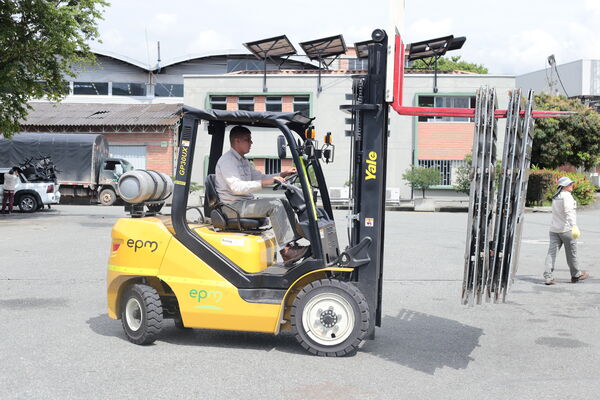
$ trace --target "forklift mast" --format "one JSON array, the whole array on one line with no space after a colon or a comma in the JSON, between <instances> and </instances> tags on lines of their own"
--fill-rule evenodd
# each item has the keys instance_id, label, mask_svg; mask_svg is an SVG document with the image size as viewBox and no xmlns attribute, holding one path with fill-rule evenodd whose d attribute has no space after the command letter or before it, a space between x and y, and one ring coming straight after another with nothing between
<instances>
[{"instance_id":1,"label":"forklift mast","mask_svg":"<svg viewBox=\"0 0 600 400\"><path fill-rule=\"evenodd\" d=\"M381 297L384 247L386 178L388 115L388 106L385 99L386 79L387 37L385 31L378 29L373 32L373 39L368 48L368 72L366 76L355 77L353 88L353 104L341 106L342 110L350 112L353 117L353 153L354 167L352 182L352 216L350 231L350 246L356 246L367 237L371 243L367 250L370 261L355 271L354 278L367 299L370 314L369 339L374 337L375 326L381 326Z\"/></svg>"}]
</instances>

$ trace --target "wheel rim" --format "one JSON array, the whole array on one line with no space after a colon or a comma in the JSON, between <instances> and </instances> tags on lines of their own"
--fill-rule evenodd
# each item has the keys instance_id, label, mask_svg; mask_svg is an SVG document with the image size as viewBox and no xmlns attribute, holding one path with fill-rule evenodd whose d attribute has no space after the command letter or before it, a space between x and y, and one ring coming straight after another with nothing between
<instances>
[{"instance_id":1,"label":"wheel rim","mask_svg":"<svg viewBox=\"0 0 600 400\"><path fill-rule=\"evenodd\" d=\"M102 201L103 203L107 203L111 202L112 198L112 195L109 193L104 193L102 196Z\"/></svg>"},{"instance_id":2,"label":"wheel rim","mask_svg":"<svg viewBox=\"0 0 600 400\"><path fill-rule=\"evenodd\" d=\"M337 294L331 293L324 293L316 296L310 300L304 308L302 316L302 323L305 331L312 340L321 345L332 346L344 342L351 334L355 324L355 318L352 306L345 298Z\"/></svg>"},{"instance_id":3,"label":"wheel rim","mask_svg":"<svg viewBox=\"0 0 600 400\"><path fill-rule=\"evenodd\" d=\"M142 323L142 308L138 300L134 298L130 298L126 305L126 310L125 314L128 327L133 331L138 331Z\"/></svg>"},{"instance_id":4,"label":"wheel rim","mask_svg":"<svg viewBox=\"0 0 600 400\"><path fill-rule=\"evenodd\" d=\"M33 199L29 197L26 197L21 200L21 204L23 209L28 211L33 209L34 207L34 203Z\"/></svg>"}]
</instances>

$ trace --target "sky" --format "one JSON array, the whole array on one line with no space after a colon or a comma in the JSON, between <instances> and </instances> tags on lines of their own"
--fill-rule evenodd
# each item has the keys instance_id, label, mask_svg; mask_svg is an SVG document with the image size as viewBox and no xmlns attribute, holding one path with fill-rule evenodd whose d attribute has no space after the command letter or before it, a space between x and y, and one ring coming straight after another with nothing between
<instances>
[{"instance_id":1,"label":"sky","mask_svg":"<svg viewBox=\"0 0 600 400\"><path fill-rule=\"evenodd\" d=\"M108 51L132 58L144 64L154 64L157 59L157 42L160 41L162 63L184 56L235 50L247 53L242 43L286 34L300 54L301 50L297 43L342 33L347 45L370 39L371 32L377 28L388 28L390 21L390 8L388 0L177 0L112 0L112 4L104 10L104 21L99 22L100 42L91 42L92 49ZM546 68L548 55L554 54L558 65L581 59L600 59L600 0L405 0L403 42L409 43L447 35L466 36L467 40L462 49L447 54L486 66L492 74L517 75Z\"/></svg>"}]
</instances>

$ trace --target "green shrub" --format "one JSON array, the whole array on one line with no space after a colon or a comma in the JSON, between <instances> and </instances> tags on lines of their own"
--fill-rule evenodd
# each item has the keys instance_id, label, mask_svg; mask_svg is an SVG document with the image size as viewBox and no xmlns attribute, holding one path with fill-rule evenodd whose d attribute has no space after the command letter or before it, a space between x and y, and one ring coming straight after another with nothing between
<instances>
[{"instance_id":1,"label":"green shrub","mask_svg":"<svg viewBox=\"0 0 600 400\"><path fill-rule=\"evenodd\" d=\"M527 197L527 205L541 205L545 201L551 202L552 196L556 193L557 187L556 183L561 176L566 176L575 181L574 188L572 193L574 197L579 205L587 205L595 202L595 186L586 178L584 174L556 170L540 169L535 169L530 172L528 184Z\"/></svg>"},{"instance_id":2,"label":"green shrub","mask_svg":"<svg viewBox=\"0 0 600 400\"><path fill-rule=\"evenodd\" d=\"M430 186L439 185L441 180L441 174L439 169L432 167L428 168L422 167L417 167L413 166L412 168L406 170L402 176L402 178L408 182L414 189L422 190L423 198L425 198L425 192Z\"/></svg>"}]
</instances>

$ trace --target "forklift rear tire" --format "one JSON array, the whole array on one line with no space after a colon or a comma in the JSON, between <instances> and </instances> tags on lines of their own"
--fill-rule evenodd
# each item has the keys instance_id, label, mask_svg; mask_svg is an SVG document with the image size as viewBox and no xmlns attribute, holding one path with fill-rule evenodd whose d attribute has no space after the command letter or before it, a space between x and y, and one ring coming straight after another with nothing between
<instances>
[{"instance_id":1,"label":"forklift rear tire","mask_svg":"<svg viewBox=\"0 0 600 400\"><path fill-rule=\"evenodd\" d=\"M313 282L304 287L298 294L292 306L291 313L291 323L296 338L302 346L311 353L320 356L336 357L354 354L363 343L367 335L369 324L369 311L367 301L358 288L350 283L334 279L322 279Z\"/></svg>"},{"instance_id":2,"label":"forklift rear tire","mask_svg":"<svg viewBox=\"0 0 600 400\"><path fill-rule=\"evenodd\" d=\"M158 336L162 328L163 312L162 303L156 290L150 286L143 284L134 284L126 290L122 300L121 313L122 324L126 335L129 341L136 344L145 345L153 343Z\"/></svg>"}]
</instances>

